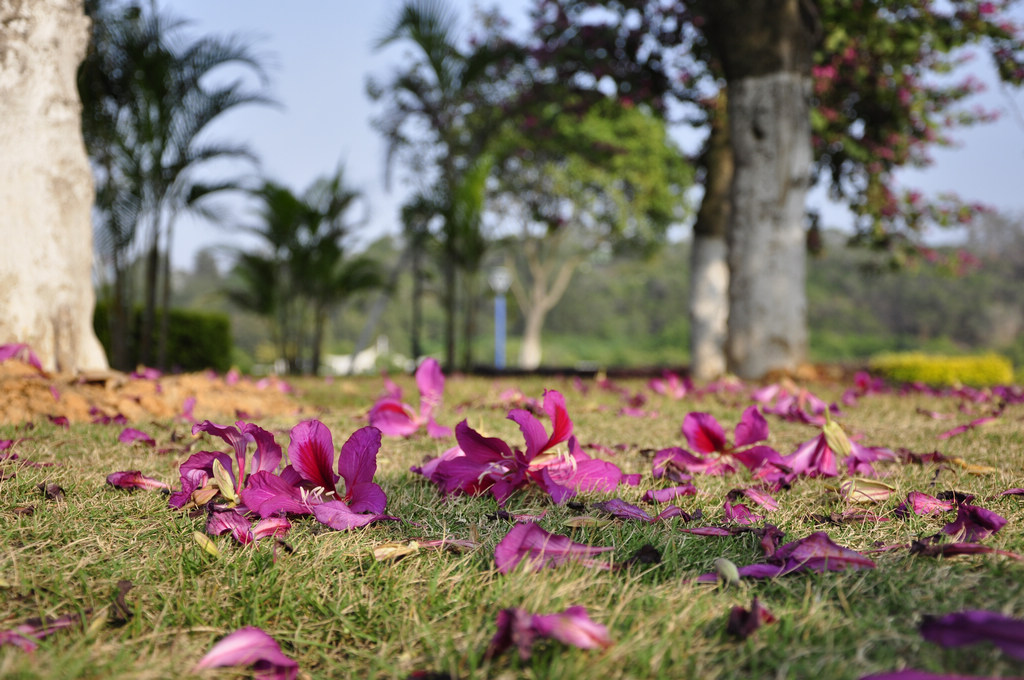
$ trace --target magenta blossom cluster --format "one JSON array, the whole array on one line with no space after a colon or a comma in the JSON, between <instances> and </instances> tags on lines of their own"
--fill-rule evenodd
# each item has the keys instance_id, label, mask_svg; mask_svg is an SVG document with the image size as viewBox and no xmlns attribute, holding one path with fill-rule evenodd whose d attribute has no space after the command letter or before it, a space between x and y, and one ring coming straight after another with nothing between
<instances>
[{"instance_id":1,"label":"magenta blossom cluster","mask_svg":"<svg viewBox=\"0 0 1024 680\"><path fill-rule=\"evenodd\" d=\"M446 496L457 493L476 495L490 493L502 506L516 490L533 484L549 494L555 503L562 503L579 492L597 491L612 492L620 482L636 484L639 477L625 475L614 463L588 457L573 435L573 424L567 412L563 394L549 389L544 395L542 408L551 421L552 429L550 435L539 419L526 409L512 409L507 417L518 424L526 447L514 449L502 439L481 435L464 421L457 425L455 433L458 446L412 470L434 482ZM564 442L567 448L561 451L555 449Z\"/></svg>"},{"instance_id":2,"label":"magenta blossom cluster","mask_svg":"<svg viewBox=\"0 0 1024 680\"><path fill-rule=\"evenodd\" d=\"M335 452L331 431L318 420L306 420L292 428L288 454L289 463L281 471L282 451L272 434L251 423L239 422L234 426L222 426L205 421L194 426L193 433L205 432L219 437L232 446L235 454L234 460L225 452L203 451L193 454L180 468L181 490L170 495L169 506L180 509L189 504L206 505L218 497L224 502L212 506L208 528L214 535L228 530L243 543L268 535L282 534L291 525L278 520L288 515L312 515L320 522L339 530L361 526L385 518L386 494L373 480L376 469L376 457L381 444L381 433L377 428L365 427L356 431L340 449L335 469ZM251 527L248 515L259 516L263 521ZM256 445L253 455L247 454L250 443Z\"/></svg>"}]
</instances>

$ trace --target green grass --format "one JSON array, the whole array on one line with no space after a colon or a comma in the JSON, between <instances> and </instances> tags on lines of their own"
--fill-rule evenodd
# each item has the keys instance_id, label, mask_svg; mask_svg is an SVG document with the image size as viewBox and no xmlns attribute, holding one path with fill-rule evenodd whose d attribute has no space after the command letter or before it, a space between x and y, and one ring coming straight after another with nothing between
<instances>
[{"instance_id":1,"label":"green grass","mask_svg":"<svg viewBox=\"0 0 1024 680\"><path fill-rule=\"evenodd\" d=\"M662 551L662 564L611 572L575 566L502 575L494 570L493 547L513 525L486 517L497 509L492 499L457 497L442 502L433 486L407 469L451 444L425 438L385 439L376 477L389 496L388 512L403 519L341 534L325 529L309 518L298 518L285 540L295 551L290 554L266 540L245 549L227 536L216 537L220 559L203 552L191 536L206 520L168 508L161 493L120 491L103 484L108 473L133 468L177 486L177 467L186 456L121 445L118 426L73 426L69 431L38 422L35 428L0 426L0 439L28 437L13 450L24 460L58 465L44 468L0 462L0 509L0 631L35 616L81 615L81 623L45 639L31 655L11 646L0 647L0 678L181 678L221 636L244 625L256 625L271 633L308 678L406 677L419 669L472 678L850 678L902 667L975 675L1022 675L1024 666L986 644L947 651L920 638L917 627L921 614L985 608L1024 618L1024 564L999 557L916 558L901 550L878 554L875 570L823 574L797 574L726 590L690 581L722 556L742 565L762 560L756 536L709 538L679 533L680 519L652 525L618 522L602 528L570 529L565 522L580 513L524 492L508 501L509 512L547 513L541 526L594 545L614 546L612 558L621 561L646 542ZM1008 525L984 543L1024 553L1024 509L1018 496L989 497L1024 483L1024 406L1010 405L998 422L946 441L935 435L974 416L959 413L954 421L936 421L916 413L916 408L956 413L955 401L914 395L868 397L845 411L840 422L866 444L941 452L998 470L978 477L951 466L894 466L884 468L899 494L872 509L891 521L829 525L812 518L845 508L826 480L804 480L777 495L781 508L768 516L792 541L823 529L839 544L861 551L938 532L945 518L896 519L891 511L908 492L954 489L977 494L976 502L1008 518ZM595 388L582 395L566 381L449 379L441 421L450 425L465 417L475 428L518 445L522 438L497 396L512 385L537 398L546 387L562 390L581 442L624 446L612 460L626 471L645 474L639 488L622 487L617 495L637 504L643 491L656 485L645 450L685 444L678 427L689 410L711 411L730 433L747 401L737 395L673 401L652 395L647 407L660 413L654 420L617 417L618 396ZM512 606L547 614L582 604L594 620L608 626L614 645L603 651L582 651L552 642L539 645L532 659L522 663L512 651L489 662L483 659L499 609ZM303 384L306 402L316 407L339 445L359 425L382 384L376 379ZM395 562L375 562L370 550L384 542L440 537L477 538L483 547L467 554L423 552ZM750 481L746 473L726 478L696 478L701 495L679 500L681 508L705 512L692 526L719 523L726 491ZM724 633L727 612L755 596L779 618L742 642ZM769 416L772 445L785 454L816 431ZM134 616L121 626L110 625L109 606L123 578L135 584L126 598ZM184 425L137 423L163 443L186 433ZM269 419L257 423L274 431L285 448L293 419ZM65 499L47 501L36 486L47 481L61 484ZM213 671L204 677L246 677L245 672ZM411 380L404 379L407 394L416 394Z\"/></svg>"}]
</instances>

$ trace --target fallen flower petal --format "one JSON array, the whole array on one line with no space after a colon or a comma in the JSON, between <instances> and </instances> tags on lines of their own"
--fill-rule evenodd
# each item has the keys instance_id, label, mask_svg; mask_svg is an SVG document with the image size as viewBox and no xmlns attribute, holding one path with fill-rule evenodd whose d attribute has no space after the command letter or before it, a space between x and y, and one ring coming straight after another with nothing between
<instances>
[{"instance_id":1,"label":"fallen flower petal","mask_svg":"<svg viewBox=\"0 0 1024 680\"><path fill-rule=\"evenodd\" d=\"M70 627L79 623L81 617L77 614L68 614L54 618L30 618L23 623L11 629L4 631L0 631L0 646L8 644L20 647L24 651L31 652L38 648L37 641L49 636L58 631Z\"/></svg>"},{"instance_id":2,"label":"fallen flower petal","mask_svg":"<svg viewBox=\"0 0 1024 680\"><path fill-rule=\"evenodd\" d=\"M364 526L381 520L395 520L399 518L387 515L368 513L357 513L352 511L344 502L335 500L313 506L313 515L318 521L335 530L343 531Z\"/></svg>"},{"instance_id":3,"label":"fallen flower petal","mask_svg":"<svg viewBox=\"0 0 1024 680\"><path fill-rule=\"evenodd\" d=\"M156 443L152 437L146 433L134 428L127 427L123 429L118 438L120 442L129 444L137 442L153 448Z\"/></svg>"},{"instance_id":4,"label":"fallen flower petal","mask_svg":"<svg viewBox=\"0 0 1024 680\"><path fill-rule=\"evenodd\" d=\"M904 517L908 516L907 507L909 506L915 515L936 515L951 510L955 507L953 503L941 500L931 495L916 491L908 492L907 500L895 509L894 514L898 517Z\"/></svg>"},{"instance_id":5,"label":"fallen flower petal","mask_svg":"<svg viewBox=\"0 0 1024 680\"><path fill-rule=\"evenodd\" d=\"M980 507L964 503L957 506L957 518L943 527L942 532L960 538L968 542L975 542L983 539L997 532L1006 524L1007 520L996 513Z\"/></svg>"},{"instance_id":6,"label":"fallen flower petal","mask_svg":"<svg viewBox=\"0 0 1024 680\"><path fill-rule=\"evenodd\" d=\"M606 626L596 623L590 619L585 608L581 606L573 606L560 613L544 615L534 615L532 624L535 630L541 636L550 637L563 643L582 649L604 648L612 645Z\"/></svg>"},{"instance_id":7,"label":"fallen flower petal","mask_svg":"<svg viewBox=\"0 0 1024 680\"><path fill-rule=\"evenodd\" d=\"M986 554L997 554L1017 560L1024 561L1024 555L998 549L975 543L960 542L944 544L938 544L921 541L913 541L909 547L910 554L928 557L949 557L961 555Z\"/></svg>"},{"instance_id":8,"label":"fallen flower petal","mask_svg":"<svg viewBox=\"0 0 1024 680\"><path fill-rule=\"evenodd\" d=\"M573 606L560 613L541 615L531 614L520 608L507 608L498 613L497 630L485 654L485 658L491 659L505 651L509 646L516 645L521 660L526 661L531 657L533 642L539 638L551 638L563 643L583 649L605 648L612 644L606 627L591 620L583 606Z\"/></svg>"},{"instance_id":9,"label":"fallen flower petal","mask_svg":"<svg viewBox=\"0 0 1024 680\"><path fill-rule=\"evenodd\" d=\"M726 632L742 640L746 639L751 635L762 625L775 622L776 618L769 610L761 606L758 599L754 596L749 610L737 605L731 609L726 626Z\"/></svg>"},{"instance_id":10,"label":"fallen flower petal","mask_svg":"<svg viewBox=\"0 0 1024 680\"><path fill-rule=\"evenodd\" d=\"M125 489L131 489L136 488L148 490L170 490L169 485L150 477L144 475L138 470L129 470L111 473L106 479L106 483L112 486Z\"/></svg>"},{"instance_id":11,"label":"fallen flower petal","mask_svg":"<svg viewBox=\"0 0 1024 680\"><path fill-rule=\"evenodd\" d=\"M985 641L991 642L1008 655L1024 661L1024 620L1011 618L996 612L980 610L969 610L961 612L952 613L939 617L924 615L920 628L921 635L927 640L944 647L957 647Z\"/></svg>"},{"instance_id":12,"label":"fallen flower petal","mask_svg":"<svg viewBox=\"0 0 1024 680\"><path fill-rule=\"evenodd\" d=\"M535 571L569 562L578 562L584 565L604 569L610 569L612 564L591 559L595 555L613 550L612 547L590 546L572 541L566 536L548 532L535 523L523 523L515 525L495 548L495 559L498 571L506 574L525 561Z\"/></svg>"},{"instance_id":13,"label":"fallen flower petal","mask_svg":"<svg viewBox=\"0 0 1024 680\"><path fill-rule=\"evenodd\" d=\"M643 495L643 500L649 502L663 503L680 496L697 495L697 488L692 484L684 484L663 489L649 490Z\"/></svg>"},{"instance_id":14,"label":"fallen flower petal","mask_svg":"<svg viewBox=\"0 0 1024 680\"><path fill-rule=\"evenodd\" d=\"M256 627L250 626L235 631L216 643L204 657L193 667L192 672L212 668L231 666L242 666L251 667L255 677L271 680L294 680L299 672L297 662L283 654L277 642L264 631Z\"/></svg>"}]
</instances>

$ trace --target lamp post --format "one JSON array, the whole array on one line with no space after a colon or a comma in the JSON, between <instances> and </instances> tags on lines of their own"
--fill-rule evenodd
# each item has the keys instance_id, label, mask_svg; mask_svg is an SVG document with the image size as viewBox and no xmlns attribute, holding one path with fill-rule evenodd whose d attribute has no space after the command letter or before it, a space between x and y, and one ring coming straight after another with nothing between
<instances>
[{"instance_id":1,"label":"lamp post","mask_svg":"<svg viewBox=\"0 0 1024 680\"><path fill-rule=\"evenodd\" d=\"M511 284L512 279L509 270L503 266L496 266L491 271L488 277L489 284L495 295L494 306L494 330L495 334L494 353L494 366L498 369L504 369L506 351L505 347L506 335L506 300L505 295Z\"/></svg>"}]
</instances>

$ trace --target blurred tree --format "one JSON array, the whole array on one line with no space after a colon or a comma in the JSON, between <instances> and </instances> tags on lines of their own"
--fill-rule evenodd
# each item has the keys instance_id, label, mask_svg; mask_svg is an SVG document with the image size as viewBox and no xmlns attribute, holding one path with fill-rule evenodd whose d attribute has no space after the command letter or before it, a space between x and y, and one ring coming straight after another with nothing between
<instances>
[{"instance_id":1,"label":"blurred tree","mask_svg":"<svg viewBox=\"0 0 1024 680\"><path fill-rule=\"evenodd\" d=\"M484 39L468 50L461 48L457 17L444 0L407 0L401 7L394 21L377 43L379 49L399 42L414 48L410 65L400 70L385 84L369 79L368 91L374 100L387 99L385 112L374 122L387 141L388 177L393 159L404 154L420 196L430 196L441 218L439 236L446 316L445 363L449 368L455 366L457 314L461 291L464 326L462 365L472 364L472 341L478 272L487 243L479 229L489 164L486 149L503 113L495 104L502 94L499 86L501 68L514 53L511 44L501 40ZM500 32L492 31L488 36L496 38Z\"/></svg>"},{"instance_id":2,"label":"blurred tree","mask_svg":"<svg viewBox=\"0 0 1024 680\"><path fill-rule=\"evenodd\" d=\"M92 326L94 299L90 273L92 262L89 225L92 185L79 122L80 107L75 87L75 71L85 51L89 28L80 0L0 3L0 160L0 240L0 268L3 294L0 298L0 343L28 343L46 370L74 371L106 369L107 363Z\"/></svg>"},{"instance_id":3,"label":"blurred tree","mask_svg":"<svg viewBox=\"0 0 1024 680\"><path fill-rule=\"evenodd\" d=\"M118 326L112 337L124 338L125 307L130 303L125 275L132 247L142 251L145 257L144 310L140 357L142 362L164 364L169 314L162 314L157 356L152 353L158 294L165 309L170 301L170 257L175 219L184 210L210 217L210 208L204 199L219 192L241 188L240 178L209 181L201 176L211 162L227 158L255 160L246 146L212 140L207 132L211 124L227 112L246 104L266 104L271 101L260 91L247 88L240 78L229 82L209 77L227 67L239 67L263 80L263 67L249 46L236 37L190 37L185 34L186 22L158 12L155 5L124 4L113 0L87 0L87 11L93 22L92 44L78 76L84 106L83 127L96 178L97 225L101 252L112 270L112 322ZM115 349L115 366L124 360Z\"/></svg>"},{"instance_id":4,"label":"blurred tree","mask_svg":"<svg viewBox=\"0 0 1024 680\"><path fill-rule=\"evenodd\" d=\"M513 279L512 290L525 319L519 362L522 368L535 369L541 364L541 334L546 316L563 296L577 267L588 258L614 247L618 251L647 252L661 240L670 225L682 222L686 216L684 193L693 181L692 168L666 132L663 122L641 107L625 106L613 100L606 100L586 110L581 118L572 113L565 104L546 103L509 127L503 142L503 158L497 176L497 201L504 216L522 227L510 248L511 269L520 273Z\"/></svg>"},{"instance_id":5,"label":"blurred tree","mask_svg":"<svg viewBox=\"0 0 1024 680\"><path fill-rule=\"evenodd\" d=\"M319 373L326 326L331 312L354 293L382 286L382 279L377 263L366 257L349 257L342 242L365 220L353 219L352 212L362 198L362 194L345 184L343 167L339 166L334 175L316 180L300 198L284 186L268 181L254 193L260 202L259 223L247 229L264 242L259 251L239 252L235 267L235 275L242 285L230 291L231 300L243 308L271 319L271 332L280 358L284 360L289 372Z\"/></svg>"},{"instance_id":6,"label":"blurred tree","mask_svg":"<svg viewBox=\"0 0 1024 680\"><path fill-rule=\"evenodd\" d=\"M550 83L609 93L633 101L646 101L673 118L705 128L717 113L729 120L711 126L702 161L708 197L720 204L698 218L693 255L729 251L729 297L690 308L694 317L729 309L727 365L750 378L778 368L794 368L806 351L803 198L815 178L827 183L833 196L848 203L858 217L856 226L863 241L894 249L906 240L892 238L896 232L912 233L928 220L946 224L969 215L972 207L949 199L930 204L911 191L900 197L892 186L892 173L901 166L927 163L929 146L949 142L943 129L989 120L989 114L956 107L977 88L969 79L931 78L954 71L968 45L985 45L994 58L1002 81L1020 83L1023 30L1009 16L1015 2L912 0L695 0L671 4L652 0L536 0L534 59ZM729 206L722 204L720 186L729 182ZM728 156L717 152L727 144L734 167L721 167ZM718 239L719 245L705 249L704 238ZM694 361L706 361L709 353L694 353ZM704 261L703 271L722 271ZM692 295L703 289L695 280Z\"/></svg>"}]
</instances>

